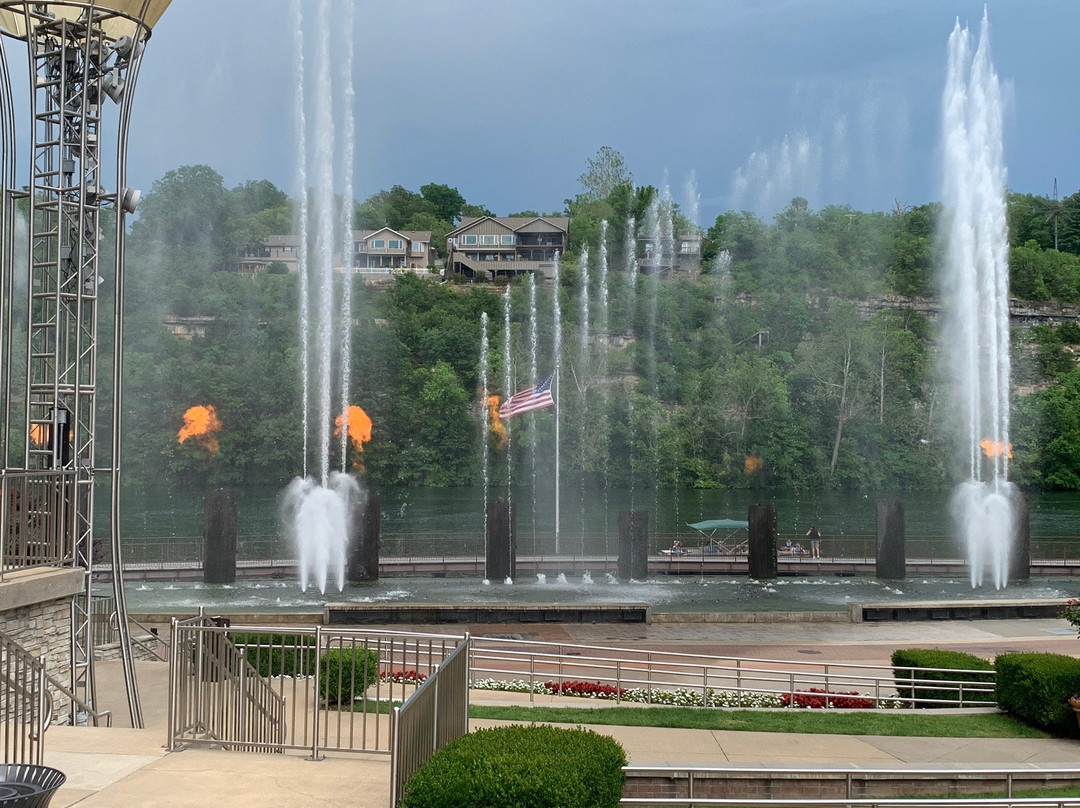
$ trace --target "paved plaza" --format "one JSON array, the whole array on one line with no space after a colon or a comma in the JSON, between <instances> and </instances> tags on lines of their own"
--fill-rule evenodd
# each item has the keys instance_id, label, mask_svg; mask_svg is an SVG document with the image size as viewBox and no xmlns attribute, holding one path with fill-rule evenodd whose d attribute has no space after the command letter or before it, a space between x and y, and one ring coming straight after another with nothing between
<instances>
[{"instance_id":1,"label":"paved plaza","mask_svg":"<svg viewBox=\"0 0 1080 808\"><path fill-rule=\"evenodd\" d=\"M99 703L113 711L116 726L109 729L53 727L46 736L46 763L66 772L69 781L53 800L52 806L108 807L217 808L237 806L296 808L326 804L386 808L389 800L389 758L385 755L328 756L320 762L306 761L302 754L268 755L195 749L172 753L166 751L167 666L163 663L140 662L137 669L146 729L130 730L119 662L98 664ZM894 647L935 646L990 656L1007 651L1044 651L1080 654L1080 641L1062 619L855 624L831 623L660 623L649 625L470 626L475 634L517 635L529 639L674 650L711 655L886 664ZM597 726L596 731L617 738L637 765L711 765L921 767L966 768L1003 766L1080 767L1080 742L1069 740L1002 740L815 735ZM474 691L474 703L527 703L528 695ZM580 704L581 700L547 697L536 702ZM474 719L473 728L500 722Z\"/></svg>"}]
</instances>

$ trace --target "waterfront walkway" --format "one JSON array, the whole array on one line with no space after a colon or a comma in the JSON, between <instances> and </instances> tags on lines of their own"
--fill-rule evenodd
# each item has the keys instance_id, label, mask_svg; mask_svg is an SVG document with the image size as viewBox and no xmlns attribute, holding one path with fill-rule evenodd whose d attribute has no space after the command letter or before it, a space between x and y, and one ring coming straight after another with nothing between
<instances>
[{"instance_id":1,"label":"waterfront walkway","mask_svg":"<svg viewBox=\"0 0 1080 808\"><path fill-rule=\"evenodd\" d=\"M100 662L98 666L98 704L114 711L116 727L109 729L51 727L45 739L45 762L67 773L68 781L51 803L55 808L137 806L145 808L307 807L321 804L386 808L389 798L389 758L385 755L330 756L315 763L300 755L267 755L195 749L172 753L166 751L167 666L163 663L140 662L137 669L146 729L130 730L119 662ZM661 648L712 654L886 664L893 648L918 645L951 648L988 656L1007 651L1047 651L1077 655L1080 641L1064 619L1031 619L875 624L808 623L609 625L474 626L474 633L518 634L527 639ZM998 767L1080 768L1080 742L1069 740L967 739L816 735L594 726L622 743L634 765L733 765L851 767L880 768L914 766L959 769ZM527 703L528 695L473 691L474 704ZM536 704L582 704L582 699L543 697ZM500 722L472 720L473 729Z\"/></svg>"},{"instance_id":2,"label":"waterfront walkway","mask_svg":"<svg viewBox=\"0 0 1080 808\"><path fill-rule=\"evenodd\" d=\"M484 576L486 560L482 555L390 556L379 558L380 576L411 575L445 576L450 575ZM747 555L699 554L683 556L655 555L648 558L649 575L748 575ZM778 560L778 573L782 576L873 576L877 570L874 557L826 557L815 559L808 556L781 556ZM519 576L543 573L547 575L616 572L618 564L617 556L591 555L529 556L517 556L516 567ZM128 581L199 579L203 574L203 562L195 560L157 560L124 563L124 578ZM908 557L905 570L909 576L943 577L966 579L970 573L968 563L962 558ZM239 578L291 578L297 576L297 561L291 558L266 558L262 559L242 559L237 562L236 573ZM1029 570L1032 577L1080 577L1080 558L1032 558ZM103 581L111 580L111 565L100 563L94 566L95 579Z\"/></svg>"}]
</instances>

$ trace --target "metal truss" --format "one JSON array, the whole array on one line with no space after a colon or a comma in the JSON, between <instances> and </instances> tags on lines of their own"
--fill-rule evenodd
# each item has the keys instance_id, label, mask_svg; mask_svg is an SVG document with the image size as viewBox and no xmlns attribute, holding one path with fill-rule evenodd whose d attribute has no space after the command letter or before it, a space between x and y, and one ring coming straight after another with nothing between
<instances>
[{"instance_id":1,"label":"metal truss","mask_svg":"<svg viewBox=\"0 0 1080 808\"><path fill-rule=\"evenodd\" d=\"M86 570L86 592L73 600L71 649L72 691L87 705L95 707L91 614L91 573L94 561L94 476L111 475L112 576L132 724L142 726L124 595L119 534L119 486L124 213L134 212L135 194L124 187L130 109L143 46L151 31L140 18L111 9L106 1L34 3L0 0L0 13L18 15L19 38L26 41L30 87L28 185L16 189L16 137L8 67L0 50L0 297L0 370L3 374L3 464L7 467L20 447L23 470L60 470L74 477L73 502L67 502L69 549L76 566ZM25 311L16 311L13 303L18 283L13 249L16 206L24 206L29 234ZM97 418L99 383L111 380L112 454L109 466L100 468L96 457L99 441ZM99 290L112 288L114 294L112 343L103 350L106 378L99 380L99 326L107 312L99 311ZM13 356L22 349L14 328L18 320L25 328L25 390L16 392L12 383ZM101 155L103 134L116 143L115 173L105 185ZM105 132L103 108L114 101L119 109L115 135ZM102 261L102 247L116 246L110 261Z\"/></svg>"}]
</instances>

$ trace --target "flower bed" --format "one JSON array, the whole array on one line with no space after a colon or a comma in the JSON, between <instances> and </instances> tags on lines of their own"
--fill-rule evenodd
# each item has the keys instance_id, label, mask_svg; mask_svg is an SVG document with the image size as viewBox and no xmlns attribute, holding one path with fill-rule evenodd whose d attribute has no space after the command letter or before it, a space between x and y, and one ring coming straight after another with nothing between
<instances>
[{"instance_id":1,"label":"flower bed","mask_svg":"<svg viewBox=\"0 0 1080 808\"><path fill-rule=\"evenodd\" d=\"M428 676L415 670L411 670L393 671L382 674L382 681L387 682L392 682L398 684L421 684Z\"/></svg>"},{"instance_id":2,"label":"flower bed","mask_svg":"<svg viewBox=\"0 0 1080 808\"><path fill-rule=\"evenodd\" d=\"M598 699L615 699L621 696L625 699L626 689L603 684L584 681L566 681L561 683L553 681L548 681L543 684L546 692L556 695L564 695L584 697Z\"/></svg>"},{"instance_id":3,"label":"flower bed","mask_svg":"<svg viewBox=\"0 0 1080 808\"><path fill-rule=\"evenodd\" d=\"M704 692L682 688L668 690L637 688L626 689L600 683L574 680L561 682L553 681L532 683L531 692L542 695L559 695L667 706L750 708L778 708L789 707L813 709L825 708L870 709L875 708L874 701L855 692L837 693L811 688L808 692L796 694L793 704L790 694L783 694L708 690ZM470 681L471 689L526 693L530 693L530 683L524 680L479 679ZM880 708L896 708L904 705L899 700L881 699Z\"/></svg>"},{"instance_id":4,"label":"flower bed","mask_svg":"<svg viewBox=\"0 0 1080 808\"><path fill-rule=\"evenodd\" d=\"M795 693L793 699L791 694L783 694L781 698L785 707L790 706L801 708L816 709L830 707L845 709L870 709L874 707L873 700L863 697L856 691L836 693L817 688L810 688L807 693Z\"/></svg>"}]
</instances>

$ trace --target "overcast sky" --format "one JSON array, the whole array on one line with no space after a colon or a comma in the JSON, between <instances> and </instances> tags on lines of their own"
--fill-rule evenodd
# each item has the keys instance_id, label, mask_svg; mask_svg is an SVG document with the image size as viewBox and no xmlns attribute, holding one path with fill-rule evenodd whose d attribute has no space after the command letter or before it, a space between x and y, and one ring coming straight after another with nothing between
<instances>
[{"instance_id":1,"label":"overcast sky","mask_svg":"<svg viewBox=\"0 0 1080 808\"><path fill-rule=\"evenodd\" d=\"M399 0L355 4L356 165L353 193L360 199L397 183L413 190L430 181L456 186L467 199L501 214L522 209L561 210L564 198L574 195L587 158L605 144L621 151L638 184L669 183L674 200L684 204L686 179L694 172L701 200L699 223L706 227L726 208L751 209L769 216L799 194L816 207L834 203L879 210L938 199L940 107L948 37L956 19L978 31L984 3L953 0ZM295 194L295 161L293 0L174 0L149 42L137 93L129 157L130 185L146 189L170 168L203 162L220 171L228 185L264 177ZM988 4L993 60L1010 102L1004 129L1010 188L1049 195L1056 176L1063 196L1080 189L1076 39L1080 31L1080 3L1073 0L993 0ZM314 11L318 0L301 0L306 14Z\"/></svg>"}]
</instances>

